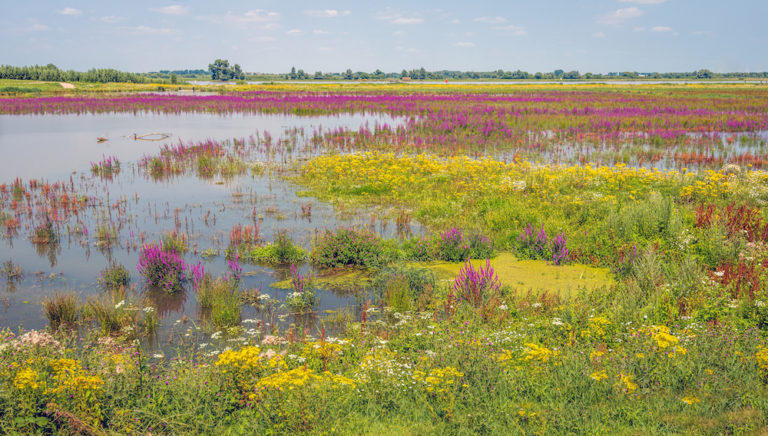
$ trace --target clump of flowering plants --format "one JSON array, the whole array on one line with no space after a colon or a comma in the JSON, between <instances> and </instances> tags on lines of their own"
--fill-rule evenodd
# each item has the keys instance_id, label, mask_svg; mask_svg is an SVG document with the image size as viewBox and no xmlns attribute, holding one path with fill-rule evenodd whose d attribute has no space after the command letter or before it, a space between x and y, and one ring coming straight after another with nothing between
<instances>
[{"instance_id":1,"label":"clump of flowering plants","mask_svg":"<svg viewBox=\"0 0 768 436\"><path fill-rule=\"evenodd\" d=\"M555 265L561 265L567 263L570 252L567 246L567 241L564 233L560 233L551 241L543 225L537 232L529 222L520 234L518 238L518 255L524 258L546 260Z\"/></svg>"},{"instance_id":2,"label":"clump of flowering plants","mask_svg":"<svg viewBox=\"0 0 768 436\"><path fill-rule=\"evenodd\" d=\"M144 245L140 253L137 269L140 274L147 282L151 286L159 287L169 293L177 292L181 289L183 282L186 278L187 265L180 255L173 251L164 251L157 243L150 243Z\"/></svg>"},{"instance_id":3,"label":"clump of flowering plants","mask_svg":"<svg viewBox=\"0 0 768 436\"><path fill-rule=\"evenodd\" d=\"M486 259L485 266L477 269L468 261L465 262L465 266L460 270L459 274L454 281L453 290L459 302L466 301L476 307L480 306L488 296L495 294L500 291L501 287L498 277L490 264L490 260Z\"/></svg>"}]
</instances>

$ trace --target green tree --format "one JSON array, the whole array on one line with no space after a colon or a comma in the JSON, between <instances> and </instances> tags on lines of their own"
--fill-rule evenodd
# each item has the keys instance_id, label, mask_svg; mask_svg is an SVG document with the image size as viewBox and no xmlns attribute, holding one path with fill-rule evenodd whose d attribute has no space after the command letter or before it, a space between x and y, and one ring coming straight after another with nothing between
<instances>
[{"instance_id":1,"label":"green tree","mask_svg":"<svg viewBox=\"0 0 768 436\"><path fill-rule=\"evenodd\" d=\"M209 64L209 71L210 71L212 80L219 80L226 81L234 79L239 80L243 80L245 76L238 63L230 67L229 60L217 59L213 64Z\"/></svg>"}]
</instances>

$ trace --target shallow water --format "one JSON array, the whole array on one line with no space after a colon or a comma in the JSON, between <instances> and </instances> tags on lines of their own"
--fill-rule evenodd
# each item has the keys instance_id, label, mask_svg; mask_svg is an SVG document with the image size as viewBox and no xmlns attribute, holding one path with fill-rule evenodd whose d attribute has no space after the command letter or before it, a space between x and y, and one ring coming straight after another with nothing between
<instances>
[{"instance_id":1,"label":"shallow water","mask_svg":"<svg viewBox=\"0 0 768 436\"><path fill-rule=\"evenodd\" d=\"M66 177L73 171L83 171L90 168L90 162L101 160L103 155L115 156L123 162L135 161L144 155L157 152L161 144L182 141L199 141L210 139L246 138L259 133L269 132L276 137L285 129L292 128L305 129L310 135L315 129L345 127L355 130L367 122L373 123L377 121L396 125L398 121L386 115L371 116L360 114L344 114L336 116L301 117L295 116L263 114L230 114L226 115L197 113L173 114L141 113L110 113L106 114L28 115L0 115L0 151L3 157L0 161L0 183L12 182L15 178L46 178L50 179ZM165 141L134 140L134 134L141 135L148 133L162 133L170 135ZM100 144L96 139L100 137L108 139Z\"/></svg>"},{"instance_id":2,"label":"shallow water","mask_svg":"<svg viewBox=\"0 0 768 436\"><path fill-rule=\"evenodd\" d=\"M150 302L162 317L159 337L168 337L183 319L197 320L201 317L194 292L188 290L172 295L150 289L143 284L135 268L143 242L159 241L164 233L174 230L186 235L191 249L184 259L192 264L200 261L202 252L208 250L219 254L201 261L214 276L228 271L223 253L229 242L229 232L236 224L259 225L261 240L271 243L278 231L285 230L298 245L309 248L314 233L344 225L367 226L384 236L393 236L396 226L367 212L341 216L328 204L296 195L296 188L277 175L282 165L268 163L269 171L226 178L219 176L200 178L193 174L157 179L150 177L137 163L142 156L157 154L163 144L212 139L249 138L254 145L268 132L277 141L284 139L299 144L321 129L344 127L354 130L367 123L384 122L395 124L399 121L389 117L356 115L305 117L274 115L226 115L192 114L174 115L142 113L134 114L0 116L0 149L5 157L0 162L1 184L10 184L18 177L26 183L32 179L63 183L93 200L82 212L56 225L60 241L54 245L36 245L30 239L33 225L28 223L13 237L4 237L0 242L0 262L10 261L23 268L24 278L10 281L0 277L0 327L44 328L47 324L39 302L57 291L75 291L82 302L101 293L96 283L100 272L113 261L122 264L131 272L131 283L137 295ZM288 277L287 268L243 264L243 277L239 289L259 289L282 302L290 291L269 286ZM318 313L355 305L354 297L318 289L319 300ZM101 160L103 155L117 157L121 162L121 171L112 177L102 178L90 173L90 162ZM105 222L114 225L118 231L117 242L108 248L101 247L94 235L97 227ZM171 136L163 141L135 140L133 133L165 132ZM262 318L252 307L244 306L241 318ZM301 205L312 205L310 217L301 214ZM282 315L283 324L297 321L290 316ZM416 222L411 228L417 234L424 231ZM97 144L96 136L109 138ZM311 267L302 264L301 269L306 272Z\"/></svg>"}]
</instances>

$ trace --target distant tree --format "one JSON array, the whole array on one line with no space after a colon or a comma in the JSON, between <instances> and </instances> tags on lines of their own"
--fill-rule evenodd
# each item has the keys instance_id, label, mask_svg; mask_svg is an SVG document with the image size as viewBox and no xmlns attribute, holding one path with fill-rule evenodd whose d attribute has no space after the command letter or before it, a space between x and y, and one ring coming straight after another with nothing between
<instances>
[{"instance_id":1,"label":"distant tree","mask_svg":"<svg viewBox=\"0 0 768 436\"><path fill-rule=\"evenodd\" d=\"M217 59L213 64L209 64L209 70L212 80L217 80L226 81L234 79L237 80L243 80L245 77L238 63L230 67L229 60Z\"/></svg>"},{"instance_id":2,"label":"distant tree","mask_svg":"<svg viewBox=\"0 0 768 436\"><path fill-rule=\"evenodd\" d=\"M404 68L401 72L400 77L401 78L409 77L408 74L408 73Z\"/></svg>"},{"instance_id":3,"label":"distant tree","mask_svg":"<svg viewBox=\"0 0 768 436\"><path fill-rule=\"evenodd\" d=\"M171 84L177 84L178 82L178 78L176 74L174 73L173 72L170 76L170 80Z\"/></svg>"},{"instance_id":4,"label":"distant tree","mask_svg":"<svg viewBox=\"0 0 768 436\"><path fill-rule=\"evenodd\" d=\"M574 70L575 71L570 71L566 73L563 74L563 78L566 79L578 79L581 77L579 72Z\"/></svg>"},{"instance_id":5,"label":"distant tree","mask_svg":"<svg viewBox=\"0 0 768 436\"><path fill-rule=\"evenodd\" d=\"M297 76L296 68L294 67L292 67L291 70L289 77L292 80L296 80Z\"/></svg>"},{"instance_id":6,"label":"distant tree","mask_svg":"<svg viewBox=\"0 0 768 436\"><path fill-rule=\"evenodd\" d=\"M697 71L696 70L695 75L697 79L708 79L712 78L712 73L710 70L706 69L701 69Z\"/></svg>"},{"instance_id":7,"label":"distant tree","mask_svg":"<svg viewBox=\"0 0 768 436\"><path fill-rule=\"evenodd\" d=\"M347 69L344 74L344 79L347 80L352 80L353 78L353 73L351 69Z\"/></svg>"},{"instance_id":8,"label":"distant tree","mask_svg":"<svg viewBox=\"0 0 768 436\"><path fill-rule=\"evenodd\" d=\"M563 76L564 72L562 69L557 69L555 70L554 71L554 76L555 78L559 78L559 77Z\"/></svg>"},{"instance_id":9,"label":"distant tree","mask_svg":"<svg viewBox=\"0 0 768 436\"><path fill-rule=\"evenodd\" d=\"M322 80L323 78L322 72L320 71L316 71L314 75L314 80Z\"/></svg>"}]
</instances>

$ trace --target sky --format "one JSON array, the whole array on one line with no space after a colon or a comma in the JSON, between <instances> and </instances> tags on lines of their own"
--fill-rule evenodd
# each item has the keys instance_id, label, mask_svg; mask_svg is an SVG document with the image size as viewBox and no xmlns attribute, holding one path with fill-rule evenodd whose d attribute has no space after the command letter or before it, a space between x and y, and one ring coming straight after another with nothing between
<instances>
[{"instance_id":1,"label":"sky","mask_svg":"<svg viewBox=\"0 0 768 436\"><path fill-rule=\"evenodd\" d=\"M286 73L293 67L309 72L371 71L398 72L405 69L488 71L501 69L509 71L548 72L558 69L602 73L626 71L651 72L693 71L704 68L717 72L745 72L768 71L768 31L764 30L768 9L767 0L631 0L383 1L223 1L0 0L0 64L27 65L52 63L63 69L113 68L135 72L181 69L204 69L218 57L240 64L246 72Z\"/></svg>"}]
</instances>

